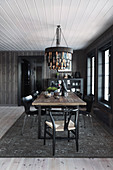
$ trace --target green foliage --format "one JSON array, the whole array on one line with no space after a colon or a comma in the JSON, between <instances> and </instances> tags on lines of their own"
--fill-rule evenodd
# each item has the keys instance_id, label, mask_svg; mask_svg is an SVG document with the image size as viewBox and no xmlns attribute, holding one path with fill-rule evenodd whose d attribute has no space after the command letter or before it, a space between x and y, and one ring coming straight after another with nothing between
<instances>
[{"instance_id":1,"label":"green foliage","mask_svg":"<svg viewBox=\"0 0 113 170\"><path fill-rule=\"evenodd\" d=\"M55 87L49 87L45 90L50 92L52 91L53 92L58 89Z\"/></svg>"}]
</instances>

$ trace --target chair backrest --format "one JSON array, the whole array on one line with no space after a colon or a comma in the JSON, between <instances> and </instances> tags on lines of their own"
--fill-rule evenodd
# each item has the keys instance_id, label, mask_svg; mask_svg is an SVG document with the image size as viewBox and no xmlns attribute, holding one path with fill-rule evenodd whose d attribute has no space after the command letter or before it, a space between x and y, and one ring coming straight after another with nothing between
<instances>
[{"instance_id":1,"label":"chair backrest","mask_svg":"<svg viewBox=\"0 0 113 170\"><path fill-rule=\"evenodd\" d=\"M33 99L34 101L37 97L39 93L37 90L36 92L32 94Z\"/></svg>"},{"instance_id":2,"label":"chair backrest","mask_svg":"<svg viewBox=\"0 0 113 170\"><path fill-rule=\"evenodd\" d=\"M39 94L39 91L36 91L37 95Z\"/></svg>"},{"instance_id":3,"label":"chair backrest","mask_svg":"<svg viewBox=\"0 0 113 170\"><path fill-rule=\"evenodd\" d=\"M25 112L28 114L30 110L30 105L31 107L33 99L32 95L28 95L30 96L23 97L22 100L23 105L25 109Z\"/></svg>"},{"instance_id":4,"label":"chair backrest","mask_svg":"<svg viewBox=\"0 0 113 170\"><path fill-rule=\"evenodd\" d=\"M93 101L94 103L94 96L86 96L85 95L84 100L87 104L86 108L87 106L87 112L91 112Z\"/></svg>"},{"instance_id":5,"label":"chair backrest","mask_svg":"<svg viewBox=\"0 0 113 170\"><path fill-rule=\"evenodd\" d=\"M62 108L65 110L60 111L64 113L62 115L61 113L59 114L56 109L56 112L52 112L54 111L50 109L49 112L50 118L52 122L52 123L55 127L55 122L53 121L58 120L56 121L62 120L66 121L66 124L63 125L67 127L64 127L64 129L68 127L69 122L72 120L75 122L75 126L78 127L78 109L75 109L73 112L72 109L68 108ZM66 113L66 118L65 116ZM61 117L63 118L60 118Z\"/></svg>"}]
</instances>

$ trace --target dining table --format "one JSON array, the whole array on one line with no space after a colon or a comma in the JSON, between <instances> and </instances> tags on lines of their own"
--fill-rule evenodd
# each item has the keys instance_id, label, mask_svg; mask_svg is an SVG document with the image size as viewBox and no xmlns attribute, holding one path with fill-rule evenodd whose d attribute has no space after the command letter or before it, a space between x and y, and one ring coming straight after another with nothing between
<instances>
[{"instance_id":1,"label":"dining table","mask_svg":"<svg viewBox=\"0 0 113 170\"><path fill-rule=\"evenodd\" d=\"M55 97L54 95L50 97L46 98L48 97L46 96L44 91L42 92L41 93L41 94L37 96L37 97L32 103L32 105L38 107L38 137L40 140L41 136L41 110L43 106L43 108L46 107L44 108L55 107L76 107L78 110L79 113L79 106L86 105L86 102L85 102L74 93L72 92L68 92L68 95L66 96L61 96Z\"/></svg>"}]
</instances>

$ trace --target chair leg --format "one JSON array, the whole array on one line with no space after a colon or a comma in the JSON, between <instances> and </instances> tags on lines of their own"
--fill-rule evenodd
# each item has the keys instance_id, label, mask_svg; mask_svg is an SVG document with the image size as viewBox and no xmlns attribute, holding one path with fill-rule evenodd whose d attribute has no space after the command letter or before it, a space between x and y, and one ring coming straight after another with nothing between
<instances>
[{"instance_id":1,"label":"chair leg","mask_svg":"<svg viewBox=\"0 0 113 170\"><path fill-rule=\"evenodd\" d=\"M54 129L53 131L53 157L55 154L55 134L56 136Z\"/></svg>"},{"instance_id":2,"label":"chair leg","mask_svg":"<svg viewBox=\"0 0 113 170\"><path fill-rule=\"evenodd\" d=\"M78 132L79 131L75 130L75 134L76 146L76 150L78 153Z\"/></svg>"},{"instance_id":3,"label":"chair leg","mask_svg":"<svg viewBox=\"0 0 113 170\"><path fill-rule=\"evenodd\" d=\"M83 115L84 127L85 128L86 128L85 117L85 115Z\"/></svg>"},{"instance_id":4,"label":"chair leg","mask_svg":"<svg viewBox=\"0 0 113 170\"><path fill-rule=\"evenodd\" d=\"M76 139L76 150L78 153L78 139Z\"/></svg>"},{"instance_id":5,"label":"chair leg","mask_svg":"<svg viewBox=\"0 0 113 170\"><path fill-rule=\"evenodd\" d=\"M90 119L92 127L92 132L93 130L93 124L92 115L88 115L90 116ZM93 132L93 134L94 134L94 133Z\"/></svg>"},{"instance_id":6,"label":"chair leg","mask_svg":"<svg viewBox=\"0 0 113 170\"><path fill-rule=\"evenodd\" d=\"M22 135L23 135L25 124L27 117L27 115L25 115L23 124L22 131Z\"/></svg>"},{"instance_id":7,"label":"chair leg","mask_svg":"<svg viewBox=\"0 0 113 170\"><path fill-rule=\"evenodd\" d=\"M46 126L47 126L45 122L44 127L44 146L46 143Z\"/></svg>"},{"instance_id":8,"label":"chair leg","mask_svg":"<svg viewBox=\"0 0 113 170\"><path fill-rule=\"evenodd\" d=\"M68 129L68 143L70 140L70 131Z\"/></svg>"},{"instance_id":9,"label":"chair leg","mask_svg":"<svg viewBox=\"0 0 113 170\"><path fill-rule=\"evenodd\" d=\"M38 114L35 119L35 122L39 121L38 120Z\"/></svg>"},{"instance_id":10,"label":"chair leg","mask_svg":"<svg viewBox=\"0 0 113 170\"><path fill-rule=\"evenodd\" d=\"M35 116L33 116L31 124L31 127L29 128L32 128L34 124L35 120Z\"/></svg>"}]
</instances>

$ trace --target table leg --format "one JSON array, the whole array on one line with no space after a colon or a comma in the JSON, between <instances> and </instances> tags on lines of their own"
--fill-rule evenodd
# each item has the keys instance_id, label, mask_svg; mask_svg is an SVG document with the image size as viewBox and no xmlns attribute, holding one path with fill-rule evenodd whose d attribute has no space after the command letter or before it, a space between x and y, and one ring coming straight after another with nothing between
<instances>
[{"instance_id":1,"label":"table leg","mask_svg":"<svg viewBox=\"0 0 113 170\"><path fill-rule=\"evenodd\" d=\"M77 108L79 112L79 104L77 107Z\"/></svg>"},{"instance_id":2,"label":"table leg","mask_svg":"<svg viewBox=\"0 0 113 170\"><path fill-rule=\"evenodd\" d=\"M38 106L38 137L40 140L41 136L41 106Z\"/></svg>"},{"instance_id":3,"label":"table leg","mask_svg":"<svg viewBox=\"0 0 113 170\"><path fill-rule=\"evenodd\" d=\"M78 115L78 140L79 138L79 104L77 107L78 111L77 109Z\"/></svg>"},{"instance_id":4,"label":"table leg","mask_svg":"<svg viewBox=\"0 0 113 170\"><path fill-rule=\"evenodd\" d=\"M64 112L64 130L68 129L67 128L66 118L67 116L67 111L66 110L62 111Z\"/></svg>"}]
</instances>

